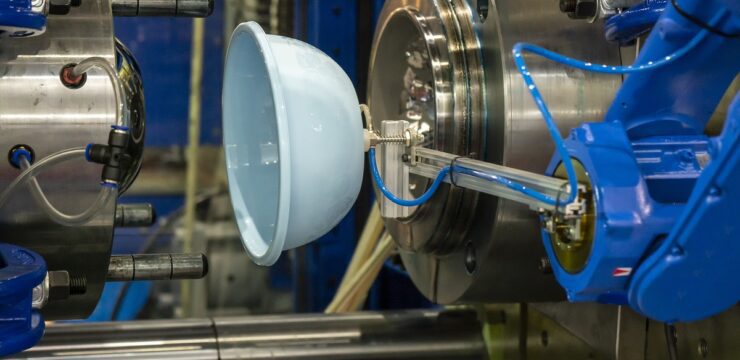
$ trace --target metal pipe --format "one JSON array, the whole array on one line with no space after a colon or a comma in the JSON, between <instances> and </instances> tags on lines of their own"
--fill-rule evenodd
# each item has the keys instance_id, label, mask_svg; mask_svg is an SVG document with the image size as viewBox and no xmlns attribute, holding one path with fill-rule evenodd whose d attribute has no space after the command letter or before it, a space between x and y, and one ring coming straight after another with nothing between
<instances>
[{"instance_id":1,"label":"metal pipe","mask_svg":"<svg viewBox=\"0 0 740 360\"><path fill-rule=\"evenodd\" d=\"M48 324L45 335L37 346L14 357L26 359L52 358L67 359L103 358L170 359L319 359L323 360L342 359L447 359L484 359L486 352L481 329L475 313L467 311L407 311L391 313L362 313L329 315L313 314L222 318L200 320L177 320L98 323Z\"/></svg>"},{"instance_id":2,"label":"metal pipe","mask_svg":"<svg viewBox=\"0 0 740 360\"><path fill-rule=\"evenodd\" d=\"M112 7L114 16L123 16L127 17L134 16L164 16L187 17L207 17L212 14L214 7L214 0L113 0Z\"/></svg>"},{"instance_id":3,"label":"metal pipe","mask_svg":"<svg viewBox=\"0 0 740 360\"><path fill-rule=\"evenodd\" d=\"M105 281L132 281L155 280L198 279L202 278L208 273L208 264L207 257L202 254L143 254L139 255L125 255L111 256L108 273Z\"/></svg>"}]
</instances>

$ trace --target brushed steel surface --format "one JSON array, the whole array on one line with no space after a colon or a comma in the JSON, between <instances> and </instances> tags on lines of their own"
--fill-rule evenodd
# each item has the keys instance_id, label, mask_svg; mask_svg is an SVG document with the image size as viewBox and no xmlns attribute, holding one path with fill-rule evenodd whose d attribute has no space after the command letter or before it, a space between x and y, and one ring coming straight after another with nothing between
<instances>
[{"instance_id":1,"label":"brushed steel surface","mask_svg":"<svg viewBox=\"0 0 740 360\"><path fill-rule=\"evenodd\" d=\"M444 359L449 360L460 359L481 360L487 358L479 322L474 313L463 311L436 312L432 311L406 311L402 312L341 314L328 315L320 314L237 317L196 320L139 321L133 322L70 324L48 324L44 339L35 347L12 358L18 359L63 358L72 359L113 359L126 358L149 359L343 359Z\"/></svg>"},{"instance_id":2,"label":"brushed steel surface","mask_svg":"<svg viewBox=\"0 0 740 360\"><path fill-rule=\"evenodd\" d=\"M37 37L13 40L12 46L4 46L0 56L0 152L7 151L16 144L26 144L32 147L38 160L59 150L86 145L91 142L106 143L109 130L115 119L114 98L112 88L106 75L98 69L90 70L85 86L76 90L66 88L58 78L63 65L79 62L89 57L102 57L114 63L114 47L110 4L108 0L96 1L83 1L79 7L73 7L67 16L49 16L46 34ZM4 241L29 248L41 254L47 262L50 270L67 270L73 278L84 277L88 284L86 294L72 296L67 300L49 303L43 312L47 319L86 317L95 307L105 279L111 247L115 201L111 200L104 210L84 226L71 228L55 224L40 211L25 189L13 195L0 211L0 231ZM53 204L65 212L79 213L93 202L100 189L101 166L80 159L66 163L39 176L39 181ZM5 187L20 173L3 160L0 164L0 189Z\"/></svg>"},{"instance_id":3,"label":"brushed steel surface","mask_svg":"<svg viewBox=\"0 0 740 360\"><path fill-rule=\"evenodd\" d=\"M598 63L620 64L619 50L603 39L602 24L573 21L559 11L557 2L546 0L500 0L488 2L487 17L476 13L482 0L465 0L466 6L459 1L430 1L388 0L380 17L374 48L386 30L383 26L393 14L409 9L428 8L433 4L453 4L460 28L471 27L477 36L477 41L456 46L471 46L479 51L484 87L479 98L468 99L470 104L480 103L484 106L479 113L472 112L469 124L459 124L460 119L449 115L451 110L437 105L436 126L471 126L467 137L481 142L478 159L542 174L555 151L539 113L514 65L510 51L516 42L527 41L570 56ZM540 226L536 214L523 205L481 194L474 202L461 206L459 201L452 201L444 188L423 210L436 221L423 221L416 214L404 222L405 232L397 231L398 224L387 223L397 241L402 243L412 235L435 239L434 244L455 244L451 250L443 253L407 249L401 252L404 263L416 285L427 297L439 303L478 302L544 301L561 299L563 295L553 276L538 270L539 260L545 256L539 233ZM621 83L621 78L586 73L532 57L528 61L530 69L564 135L581 122L600 120ZM389 79L394 60L373 58L374 69L381 69L377 77L384 79L386 90L370 88L369 100L374 120L381 121L392 115L394 103L378 100L380 94L393 99L388 93L398 86L398 80ZM424 23L440 22L441 13L436 10L424 12ZM437 150L462 154L461 148L437 146ZM457 218L462 210L475 210L472 218ZM445 31L436 31L432 38L438 41L445 36ZM407 35L399 33L386 35L397 39ZM481 124L477 133L475 124Z\"/></svg>"}]
</instances>

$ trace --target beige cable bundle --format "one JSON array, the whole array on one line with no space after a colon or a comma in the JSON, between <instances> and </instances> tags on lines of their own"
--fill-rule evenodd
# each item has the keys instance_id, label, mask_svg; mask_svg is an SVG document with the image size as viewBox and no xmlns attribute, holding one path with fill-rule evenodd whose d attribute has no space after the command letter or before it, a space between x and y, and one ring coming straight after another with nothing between
<instances>
[{"instance_id":1,"label":"beige cable bundle","mask_svg":"<svg viewBox=\"0 0 740 360\"><path fill-rule=\"evenodd\" d=\"M334 298L324 313L356 311L360 309L366 298L369 290L380 271L385 260L392 255L395 245L390 235L385 235L379 240L384 227L378 206L374 203L350 263Z\"/></svg>"}]
</instances>

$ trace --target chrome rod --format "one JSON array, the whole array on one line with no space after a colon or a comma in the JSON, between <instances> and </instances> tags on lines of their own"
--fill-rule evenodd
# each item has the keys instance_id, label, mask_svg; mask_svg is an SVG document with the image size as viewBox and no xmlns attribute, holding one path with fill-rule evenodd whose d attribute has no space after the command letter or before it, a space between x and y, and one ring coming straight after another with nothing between
<instances>
[{"instance_id":1,"label":"chrome rod","mask_svg":"<svg viewBox=\"0 0 740 360\"><path fill-rule=\"evenodd\" d=\"M208 262L206 256L202 254L143 254L139 255L123 255L111 256L108 273L105 281L131 281L154 280L201 279L208 273Z\"/></svg>"},{"instance_id":2,"label":"chrome rod","mask_svg":"<svg viewBox=\"0 0 740 360\"><path fill-rule=\"evenodd\" d=\"M320 359L324 360L341 359L448 359L484 359L486 353L481 327L474 312L465 311L406 311L402 312L339 314L332 315L315 314L239 317L193 320L140 321L128 322L57 324L49 324L43 339L37 346L13 357L17 359L57 358L62 359L121 359L125 358L148 359Z\"/></svg>"},{"instance_id":3,"label":"chrome rod","mask_svg":"<svg viewBox=\"0 0 740 360\"><path fill-rule=\"evenodd\" d=\"M422 148L415 148L416 164L409 166L410 173L434 179L442 168L453 163L457 166L463 167L490 175L510 180L555 199L559 198L564 199L568 197L569 186L567 180L560 179L468 158L461 158L456 155L434 150ZM555 206L530 197L497 182L490 181L466 174L453 173L454 181L458 186L503 198L528 205L533 210L555 210ZM450 175L444 181L451 184Z\"/></svg>"}]
</instances>

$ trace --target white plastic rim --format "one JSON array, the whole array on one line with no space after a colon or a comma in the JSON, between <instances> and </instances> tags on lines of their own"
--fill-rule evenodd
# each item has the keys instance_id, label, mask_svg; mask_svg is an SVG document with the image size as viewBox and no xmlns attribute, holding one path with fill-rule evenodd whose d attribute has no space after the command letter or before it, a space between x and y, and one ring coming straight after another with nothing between
<instances>
[{"instance_id":1,"label":"white plastic rim","mask_svg":"<svg viewBox=\"0 0 740 360\"><path fill-rule=\"evenodd\" d=\"M286 108L276 62L265 33L258 24L251 22L239 25L232 35L226 59L223 98L223 137L226 154L228 183L237 224L245 247L251 258L259 265L271 265L276 262L284 248L290 213L291 168L290 141ZM255 192L241 190L256 186L255 182L261 182L259 189L267 187L271 191ZM262 108L261 117L249 112ZM261 153L256 166L250 161L255 159L257 153ZM270 187L269 181L276 181L275 187Z\"/></svg>"}]
</instances>

